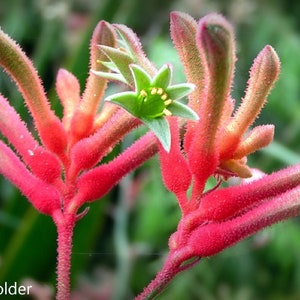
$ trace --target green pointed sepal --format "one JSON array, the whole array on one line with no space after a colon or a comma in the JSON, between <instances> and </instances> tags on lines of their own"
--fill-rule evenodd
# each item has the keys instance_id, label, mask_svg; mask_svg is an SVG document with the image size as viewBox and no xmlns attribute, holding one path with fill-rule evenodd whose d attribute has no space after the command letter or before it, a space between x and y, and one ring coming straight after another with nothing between
<instances>
[{"instance_id":1,"label":"green pointed sepal","mask_svg":"<svg viewBox=\"0 0 300 300\"><path fill-rule=\"evenodd\" d=\"M134 86L134 90L115 94L108 97L106 100L120 106L139 119L151 130L152 130L159 140L164 148L169 152L171 141L171 136L169 127L166 116L175 116L192 120L199 120L198 116L190 107L183 103L175 100L185 97L194 90L194 85L187 83L184 84L170 85L172 76L172 71L171 66L167 64L161 67L154 77L152 77L140 66L132 63L129 67L132 75ZM114 77L117 74L111 73Z\"/></svg>"},{"instance_id":2,"label":"green pointed sepal","mask_svg":"<svg viewBox=\"0 0 300 300\"><path fill-rule=\"evenodd\" d=\"M146 118L141 118L141 121L153 132L160 142L165 150L168 152L170 151L171 143L171 135L169 125L167 119L163 117L159 117L157 118L150 119Z\"/></svg>"}]
</instances>

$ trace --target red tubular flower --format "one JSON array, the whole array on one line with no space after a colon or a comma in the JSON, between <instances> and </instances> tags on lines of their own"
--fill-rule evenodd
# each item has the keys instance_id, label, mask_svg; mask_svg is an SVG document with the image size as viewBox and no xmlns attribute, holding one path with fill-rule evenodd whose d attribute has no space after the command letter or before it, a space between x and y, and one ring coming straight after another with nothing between
<instances>
[{"instance_id":1,"label":"red tubular flower","mask_svg":"<svg viewBox=\"0 0 300 300\"><path fill-rule=\"evenodd\" d=\"M202 257L214 255L263 228L285 219L298 215L300 211L300 165L293 166L236 186L219 188L221 181L233 176L243 178L252 177L251 168L247 166L247 155L267 145L272 141L274 133L274 125L261 125L249 130L266 101L268 95L279 75L280 67L279 57L271 46L267 46L259 53L252 66L245 95L236 111L234 112L234 101L230 96L235 58L234 34L231 25L219 14L211 14L201 19L198 24L189 16L183 13L172 12L171 17L171 33L174 44L182 61L188 81L197 87L189 97L189 105L199 114L199 121L188 121L182 133L182 142L178 138L178 125L172 119L172 144L170 154L160 149L162 176L167 189L176 195L182 214L177 230L169 239L170 252L162 269L152 281L136 299L144 299L156 295L161 292L176 274L193 266ZM205 191L205 184L210 176L218 177L219 183L211 191ZM185 195L190 188L190 196ZM183 142L184 149L180 149Z\"/></svg>"},{"instance_id":2,"label":"red tubular flower","mask_svg":"<svg viewBox=\"0 0 300 300\"><path fill-rule=\"evenodd\" d=\"M161 169L163 181L167 189L172 192L176 195L181 209L183 214L186 212L188 203L187 195L186 193L190 186L192 178L188 165L183 153L180 148L179 131L179 125L176 119L169 119L171 135L171 148L168 153L161 145L160 150L160 155Z\"/></svg>"},{"instance_id":3,"label":"red tubular flower","mask_svg":"<svg viewBox=\"0 0 300 300\"><path fill-rule=\"evenodd\" d=\"M277 55L271 46L266 46L259 54L255 60L251 69L246 93L241 105L235 113L233 118L229 122L224 131L222 132L223 136L220 147L221 158L224 159L231 156L238 147L242 139L242 137L249 127L254 121L265 103L268 95L274 83L278 79L280 65Z\"/></svg>"},{"instance_id":4,"label":"red tubular flower","mask_svg":"<svg viewBox=\"0 0 300 300\"><path fill-rule=\"evenodd\" d=\"M57 76L56 89L63 107L63 117L61 121L51 110L40 80L31 62L16 43L0 30L0 64L15 81L26 102L28 108L32 115L35 126L42 143L34 139L17 113L5 98L0 95L0 132L10 144L10 147L0 140L0 173L13 183L27 198L32 205L39 211L52 217L57 227L58 234L57 299L69 299L70 292L69 285L70 261L73 229L77 220L86 213L77 214L83 204L101 197L116 185L124 175L133 170L151 157L158 151L157 140L152 133L146 134L109 163L101 164L102 158L113 150L116 144L133 129L141 124L140 120L131 115L124 110L110 103L103 104L99 113L98 108L104 94L107 83L107 79L95 75L95 71L104 72L109 71L105 65L106 55L99 49L99 45L113 48L116 44L116 28L106 22L102 21L97 25L92 37L90 48L90 65L92 69L89 75L84 93L80 96L80 89L78 81L75 76L66 70L60 69ZM117 26L129 43L136 45L137 54L137 61L149 67L150 63L142 51L136 36L131 34L129 29ZM154 67L151 71L155 75Z\"/></svg>"},{"instance_id":5,"label":"red tubular flower","mask_svg":"<svg viewBox=\"0 0 300 300\"><path fill-rule=\"evenodd\" d=\"M186 14L174 12L171 16L171 31L172 39L183 64L188 84L171 85L171 68L168 64L157 70L147 58L136 35L124 25L111 25L104 21L98 24L93 34L90 45L90 71L84 92L81 96L79 84L74 74L62 69L58 71L56 89L63 107L63 119L59 119L51 109L40 80L31 62L16 43L0 30L0 64L15 81L31 114L41 143L35 140L20 117L4 97L0 95L0 131L7 142L0 141L0 172L20 190L37 210L52 217L58 233L57 300L70 299L69 273L73 231L76 221L88 211L77 214L82 205L103 196L129 172L135 169L159 151L163 181L167 189L176 195L182 214L177 230L169 239L170 253L161 271L137 299L144 299L160 292L176 274L191 267L203 257L213 255L266 226L299 214L300 172L299 164L235 187L220 187L221 181L233 176L243 178L252 177L251 167L247 166L247 155L267 145L273 140L274 125L262 125L249 129L259 114L279 74L280 68L279 58L271 46L267 46L259 53L252 66L246 92L240 106L234 111L234 99L230 96L234 71L235 53L234 34L232 26L219 14L211 14L201 19L198 23ZM152 130L141 137L119 155L105 164L102 160L126 135L142 123ZM108 97L109 102L102 102L108 80L117 80L126 84L129 90ZM211 176L217 177L219 183L211 191L205 191L205 185ZM189 94L188 106L177 100Z\"/></svg>"},{"instance_id":6,"label":"red tubular flower","mask_svg":"<svg viewBox=\"0 0 300 300\"><path fill-rule=\"evenodd\" d=\"M74 202L79 206L86 202L93 201L105 195L113 186L117 184L122 177L140 165L141 163L150 158L156 153L158 149L155 138L152 133L148 133L137 141L129 148L110 162L99 166L85 173L79 177L77 184L79 190L78 197Z\"/></svg>"},{"instance_id":7,"label":"red tubular flower","mask_svg":"<svg viewBox=\"0 0 300 300\"><path fill-rule=\"evenodd\" d=\"M56 91L64 109L63 114L63 118L62 123L67 132L69 132L71 125L71 120L74 114L75 110L78 105L80 101L80 85L78 79L71 73L64 69L60 69L57 74L56 83Z\"/></svg>"},{"instance_id":8,"label":"red tubular flower","mask_svg":"<svg viewBox=\"0 0 300 300\"><path fill-rule=\"evenodd\" d=\"M250 210L239 216L223 222L215 222L202 226L204 227L198 226L190 235L187 244L193 249L192 251L194 256L212 256L229 247L246 237L258 231L259 230L285 219L299 215L300 211L300 194L299 183L297 187L274 197L269 198L259 206L255 206Z\"/></svg>"},{"instance_id":9,"label":"red tubular flower","mask_svg":"<svg viewBox=\"0 0 300 300\"><path fill-rule=\"evenodd\" d=\"M69 177L72 178L76 177L80 171L91 168L112 150L112 149L128 132L136 127L140 124L139 120L131 116L122 110L118 110L112 117L107 120L107 122L92 135L88 137L77 142L71 150L70 157L71 155L71 164L69 173ZM110 138L106 138L109 136Z\"/></svg>"},{"instance_id":10,"label":"red tubular flower","mask_svg":"<svg viewBox=\"0 0 300 300\"><path fill-rule=\"evenodd\" d=\"M237 217L242 217L245 212L249 211L249 212L271 198L281 197L281 195L296 188L300 183L300 166L294 166L275 172L270 175L266 175L261 178L248 183L236 186L214 190L203 195L198 208L182 218L178 227L178 233L173 236L170 242L171 248L174 250L184 246L186 247L187 240L192 232L199 230L207 224L215 223L220 225L220 228L227 221Z\"/></svg>"},{"instance_id":11,"label":"red tubular flower","mask_svg":"<svg viewBox=\"0 0 300 300\"><path fill-rule=\"evenodd\" d=\"M61 123L51 110L48 102L46 98L45 93L40 80L31 62L23 52L19 46L3 32L1 32L0 37L1 52L0 59L0 64L9 75L13 78L22 94L27 105L33 117L42 141L47 148L60 156L61 159L65 159L65 152L67 139L65 131ZM52 130L48 131L50 127Z\"/></svg>"},{"instance_id":12,"label":"red tubular flower","mask_svg":"<svg viewBox=\"0 0 300 300\"><path fill-rule=\"evenodd\" d=\"M3 135L7 137L16 150L35 175L43 180L51 183L52 182L60 178L61 168L58 160L55 155L48 150L40 146L34 139L16 112L9 104L5 98L0 95L0 129Z\"/></svg>"},{"instance_id":13,"label":"red tubular flower","mask_svg":"<svg viewBox=\"0 0 300 300\"><path fill-rule=\"evenodd\" d=\"M60 209L61 204L61 200L59 192L55 188L54 186L38 178L28 171L28 170L25 166L13 152L10 148L5 145L1 140L0 143L0 173L4 175L8 179L22 192L37 210L45 214L51 215L54 210Z\"/></svg>"},{"instance_id":14,"label":"red tubular flower","mask_svg":"<svg viewBox=\"0 0 300 300\"><path fill-rule=\"evenodd\" d=\"M190 201L191 210L195 208L200 199L207 180L210 176L219 174L225 177L235 175L243 177L251 177L251 171L246 164L246 156L260 148L269 144L272 140L274 129L273 125L266 125L255 128L245 137L246 131L256 118L266 100L268 94L279 74L280 62L275 52L270 46L266 46L260 53L256 59L251 70L246 94L241 105L233 115L233 101L230 95L235 59L234 34L231 26L221 15L211 14L201 19L196 30L194 21L187 15L180 13L171 13L171 33L176 47L184 65L189 81L197 86L194 92L190 97L191 106L196 108L199 118L199 122L189 121L187 125L184 140L185 150L189 167L193 177L194 183L192 197ZM190 55L188 49L197 47L197 51Z\"/></svg>"},{"instance_id":15,"label":"red tubular flower","mask_svg":"<svg viewBox=\"0 0 300 300\"><path fill-rule=\"evenodd\" d=\"M125 111L111 104L103 105L102 110L98 113L99 102L103 100L103 96L108 80L95 75L93 71L108 71L106 67L98 61L106 60L106 56L98 48L99 44L114 47L116 43L116 35L114 27L106 22L101 21L96 27L92 37L90 46L91 54L90 64L93 69L89 75L84 93L80 96L80 89L78 81L74 75L63 69L59 70L56 83L56 89L64 109L64 114L61 122L51 110L39 78L31 62L22 51L18 45L1 31L0 38L0 63L4 68L15 80L33 117L36 127L44 146L34 139L16 112L4 97L0 96L0 130L14 148L17 154L3 146L0 154L10 160L1 166L1 173L8 177L27 195L31 194L26 186L28 173L33 178L37 177L44 182L51 185L59 195L59 206L51 205L45 210L46 202L42 197L39 201L34 196L34 206L50 215L57 215L56 208L67 213L69 208L75 215L74 207L79 208L76 195L87 195L87 190L92 191L92 186L101 186L100 191L94 191L92 196L85 196L85 201L94 200L109 191L124 175L138 166L157 152L156 140L151 134L146 136L127 149L125 153L106 165L98 166L92 170L113 148L124 136L141 123L138 119L130 115ZM146 58L142 51L136 36L131 34L129 29L118 25L119 29L130 42L136 45L137 55L145 65ZM107 172L114 172L109 181L101 182L101 177L107 177ZM94 178L89 180L90 187L83 183L88 176ZM84 185L84 193L79 189ZM16 172L22 169L26 173ZM80 172L90 170L82 175ZM15 162L16 169L12 168Z\"/></svg>"},{"instance_id":16,"label":"red tubular flower","mask_svg":"<svg viewBox=\"0 0 300 300\"><path fill-rule=\"evenodd\" d=\"M93 128L95 115L96 115L99 104L102 99L107 83L107 81L96 76L90 71L89 77L88 77L85 90L72 116L70 129L72 137L72 143L74 143L80 139L89 136ZM104 21L101 21L96 27L93 34L90 45L90 66L92 70L107 69L102 65L96 62L99 60L104 60L104 55L99 51L97 51L97 45L102 44L111 46L115 46L116 37L111 25Z\"/></svg>"}]
</instances>

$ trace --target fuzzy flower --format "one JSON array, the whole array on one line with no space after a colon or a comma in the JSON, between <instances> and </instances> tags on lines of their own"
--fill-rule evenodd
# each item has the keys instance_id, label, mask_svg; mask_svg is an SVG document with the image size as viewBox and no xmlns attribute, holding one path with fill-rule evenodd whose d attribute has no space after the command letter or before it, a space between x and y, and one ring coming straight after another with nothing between
<instances>
[{"instance_id":1,"label":"fuzzy flower","mask_svg":"<svg viewBox=\"0 0 300 300\"><path fill-rule=\"evenodd\" d=\"M272 142L275 127L269 124L252 127L279 75L280 69L280 61L274 49L268 45L263 48L255 59L249 74L247 89L239 107L235 108L231 93L233 83L234 65L236 60L235 53L234 31L230 23L220 14L210 14L200 19L198 23L190 16L184 13L175 12L171 13L171 35L176 49L183 64L187 80L195 85L195 89L189 96L189 106L199 115L198 122L187 120L184 132L179 121L170 120L170 128L172 141L169 153L160 147L160 157L162 177L166 188L176 196L182 215L176 231L171 236L169 240L170 251L162 268L155 278L136 299L141 300L157 296L177 274L195 265L201 258L214 255L256 232L281 220L298 215L300 206L300 166L296 165L250 181L233 187L222 187L221 183L231 177L250 178L253 170L247 164L247 156ZM207 179L215 176L218 180L214 189L206 190Z\"/></svg>"},{"instance_id":2,"label":"fuzzy flower","mask_svg":"<svg viewBox=\"0 0 300 300\"><path fill-rule=\"evenodd\" d=\"M181 102L176 101L189 95L194 89L194 85L187 83L171 85L172 73L171 65L165 64L158 70L154 67L141 50L140 43L137 37L124 26L120 25L115 25L119 37L117 40L118 47L115 48L104 45L99 45L99 50L106 55L109 61L98 61L98 63L107 67L108 71L92 71L97 76L122 83L128 86L130 90L109 96L106 100L123 108L146 125L156 136L166 151L170 151L171 141L171 136L168 122L165 117L174 116L192 120L198 120L198 115L187 105Z\"/></svg>"},{"instance_id":3,"label":"fuzzy flower","mask_svg":"<svg viewBox=\"0 0 300 300\"><path fill-rule=\"evenodd\" d=\"M188 106L176 100L178 100L186 96L193 91L194 87L192 84L184 84L170 85L171 79L171 67L168 65L164 65L157 73L153 79L147 72L137 65L133 64L129 66L134 80L134 91L129 91L115 94L105 99L122 107L134 116L138 118L152 130L158 138L166 150L169 152L171 140L170 132L168 122L165 117L168 116L176 116L194 120L198 120L198 115Z\"/></svg>"}]
</instances>

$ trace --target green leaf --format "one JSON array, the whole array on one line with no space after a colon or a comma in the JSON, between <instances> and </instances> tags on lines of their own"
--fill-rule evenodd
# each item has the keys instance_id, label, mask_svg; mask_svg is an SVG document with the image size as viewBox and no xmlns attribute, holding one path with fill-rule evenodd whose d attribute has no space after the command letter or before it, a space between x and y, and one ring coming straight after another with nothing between
<instances>
[{"instance_id":1,"label":"green leaf","mask_svg":"<svg viewBox=\"0 0 300 300\"><path fill-rule=\"evenodd\" d=\"M118 24L113 24L116 29L120 37L124 42L126 46L125 47L128 52L134 59L135 63L136 63L151 73L153 73L155 70L152 64L146 56L142 48L141 42L140 41L138 37L131 29L124 25Z\"/></svg>"},{"instance_id":2,"label":"green leaf","mask_svg":"<svg viewBox=\"0 0 300 300\"><path fill-rule=\"evenodd\" d=\"M109 80L122 82L123 83L128 84L126 80L122 75L118 73L114 73L98 71L91 70L91 72L92 72L96 75Z\"/></svg>"},{"instance_id":3,"label":"green leaf","mask_svg":"<svg viewBox=\"0 0 300 300\"><path fill-rule=\"evenodd\" d=\"M130 64L129 68L132 74L134 85L134 91L119 93L108 97L106 100L116 104L122 107L134 116L140 119L156 136L166 151L169 151L171 142L171 136L168 122L165 117L172 115L193 120L199 120L198 115L190 108L186 105L182 103L173 101L186 96L194 89L194 85L190 84L181 84L169 86L171 81L172 73L171 67L167 64L160 68L156 75L152 78L143 68L136 64ZM121 74L113 73L111 78L117 75L123 76ZM109 74L106 74L106 78L108 78Z\"/></svg>"},{"instance_id":4,"label":"green leaf","mask_svg":"<svg viewBox=\"0 0 300 300\"><path fill-rule=\"evenodd\" d=\"M186 96L192 92L195 88L196 87L192 84L186 83L182 84L173 85L167 88L167 92L170 99L175 100L182 98Z\"/></svg>"},{"instance_id":5,"label":"green leaf","mask_svg":"<svg viewBox=\"0 0 300 300\"><path fill-rule=\"evenodd\" d=\"M167 121L164 117L160 117L151 119L141 118L142 122L151 129L162 145L165 150L169 152L171 144L171 136L168 122Z\"/></svg>"},{"instance_id":6,"label":"green leaf","mask_svg":"<svg viewBox=\"0 0 300 300\"><path fill-rule=\"evenodd\" d=\"M110 61L109 62L107 61L101 61L99 62L111 71L115 72L116 74L118 71L118 69L114 63Z\"/></svg>"},{"instance_id":7,"label":"green leaf","mask_svg":"<svg viewBox=\"0 0 300 300\"><path fill-rule=\"evenodd\" d=\"M118 70L123 76L129 85L133 85L134 84L132 74L130 70L129 65L133 63L134 59L128 54L126 52L119 49L116 49L112 47L101 45L99 47L110 60L114 63Z\"/></svg>"},{"instance_id":8,"label":"green leaf","mask_svg":"<svg viewBox=\"0 0 300 300\"><path fill-rule=\"evenodd\" d=\"M172 114L172 115L188 119L195 120L195 121L200 119L199 118L198 116L191 108L184 104L177 101L173 101L168 107L168 109Z\"/></svg>"},{"instance_id":9,"label":"green leaf","mask_svg":"<svg viewBox=\"0 0 300 300\"><path fill-rule=\"evenodd\" d=\"M131 114L135 116L137 116L139 111L139 106L137 103L137 97L135 93L131 92L124 92L116 94L110 96L106 98L106 101L109 101L118 105L122 107L126 110Z\"/></svg>"},{"instance_id":10,"label":"green leaf","mask_svg":"<svg viewBox=\"0 0 300 300\"><path fill-rule=\"evenodd\" d=\"M160 87L164 89L167 89L171 81L171 69L170 65L166 64L161 67L161 68L158 72L153 79L152 84L153 87Z\"/></svg>"},{"instance_id":11,"label":"green leaf","mask_svg":"<svg viewBox=\"0 0 300 300\"><path fill-rule=\"evenodd\" d=\"M150 88L151 82L151 78L140 66L133 64L131 64L130 68L132 72L135 86L136 90L137 95L141 90Z\"/></svg>"}]
</instances>

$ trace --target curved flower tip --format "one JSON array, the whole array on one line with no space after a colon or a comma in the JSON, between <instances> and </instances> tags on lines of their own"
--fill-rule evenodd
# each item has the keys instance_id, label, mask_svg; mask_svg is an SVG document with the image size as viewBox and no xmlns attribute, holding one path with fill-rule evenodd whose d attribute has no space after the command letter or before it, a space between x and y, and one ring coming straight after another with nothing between
<instances>
[{"instance_id":1,"label":"curved flower tip","mask_svg":"<svg viewBox=\"0 0 300 300\"><path fill-rule=\"evenodd\" d=\"M186 83L184 84L170 85L172 74L171 66L166 64L161 68L153 78L142 68L135 64L131 64L130 67L134 81L135 86L134 91L129 91L116 94L109 97L106 100L121 106L131 114L138 118L153 131L166 150L169 151L171 141L170 132L167 120L163 117L170 116L176 116L198 121L198 115L190 108L181 102L175 101L184 97L193 91L194 85Z\"/></svg>"},{"instance_id":2,"label":"curved flower tip","mask_svg":"<svg viewBox=\"0 0 300 300\"><path fill-rule=\"evenodd\" d=\"M265 103L270 92L279 76L280 70L280 61L278 56L275 51L271 46L267 45L261 51L256 58L251 68L246 92L241 104L235 113L234 116L227 126L224 134L224 138L221 143L220 148L221 155L223 158L229 155L232 150L237 148L241 140L242 135L244 135L247 130L253 123L258 116Z\"/></svg>"},{"instance_id":3,"label":"curved flower tip","mask_svg":"<svg viewBox=\"0 0 300 300\"><path fill-rule=\"evenodd\" d=\"M50 215L56 210L60 210L60 195L54 186L43 180L37 177L28 170L26 166L12 150L4 143L0 140L0 174L4 175L8 180L16 186L31 203L38 211L45 214Z\"/></svg>"}]
</instances>

